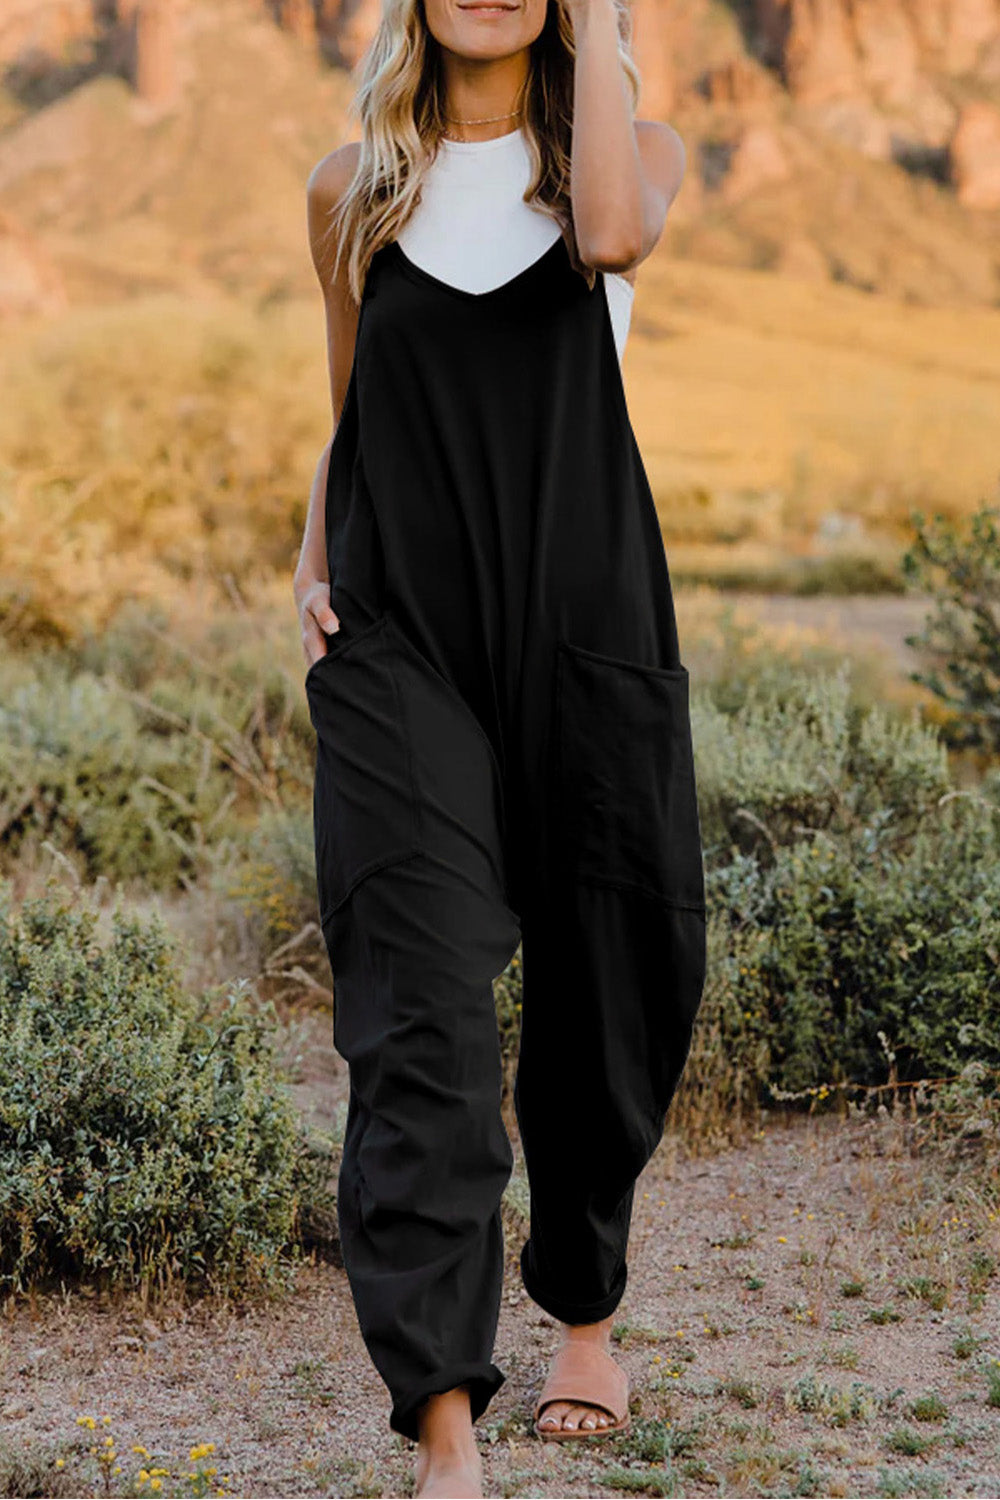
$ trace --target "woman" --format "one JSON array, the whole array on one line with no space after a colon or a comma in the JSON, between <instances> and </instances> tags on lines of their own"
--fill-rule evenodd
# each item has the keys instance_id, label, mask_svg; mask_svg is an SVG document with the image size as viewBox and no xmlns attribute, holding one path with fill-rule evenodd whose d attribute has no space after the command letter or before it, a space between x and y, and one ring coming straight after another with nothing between
<instances>
[{"instance_id":1,"label":"woman","mask_svg":"<svg viewBox=\"0 0 1000 1500\"><path fill-rule=\"evenodd\" d=\"M535 1409L538 1436L562 1440L617 1432L628 1423L628 1380L608 1350L612 1315L623 1294L634 1181L656 1147L687 1051L704 979L704 890L687 699L665 554L650 490L628 417L619 364L635 267L654 248L683 172L683 147L670 127L632 118L638 93L626 10L613 0L388 0L360 72L361 141L332 152L313 172L308 193L311 248L325 299L335 432L317 467L295 582L317 751L314 802L319 912L334 977L334 1043L349 1064L350 1094L338 1199L343 1256L366 1346L392 1397L391 1428L417 1441L417 1494L480 1495L481 1473L472 1427L506 1376L492 1361L504 1267L500 1202L513 1162L500 1111L501 1067L492 985L522 941L522 1025L514 1104L531 1187L530 1232L519 1262L529 1296L563 1325L562 1340Z\"/></svg>"}]
</instances>

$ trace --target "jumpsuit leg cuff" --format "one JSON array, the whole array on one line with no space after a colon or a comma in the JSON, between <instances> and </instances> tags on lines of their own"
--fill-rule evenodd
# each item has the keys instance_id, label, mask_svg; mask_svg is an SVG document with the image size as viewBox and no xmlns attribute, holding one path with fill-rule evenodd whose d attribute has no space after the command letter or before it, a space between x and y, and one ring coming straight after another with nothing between
<instances>
[{"instance_id":1,"label":"jumpsuit leg cuff","mask_svg":"<svg viewBox=\"0 0 1000 1500\"><path fill-rule=\"evenodd\" d=\"M390 1428L415 1442L419 1440L417 1409L428 1396L449 1390L461 1384L467 1384L469 1388L471 1418L474 1423L482 1416L493 1397L506 1379L505 1373L492 1363L469 1365L457 1365L444 1368L415 1387L394 1399L389 1421Z\"/></svg>"},{"instance_id":2,"label":"jumpsuit leg cuff","mask_svg":"<svg viewBox=\"0 0 1000 1500\"><path fill-rule=\"evenodd\" d=\"M574 1303L549 1293L535 1278L530 1259L530 1239L523 1244L520 1254L520 1268L523 1285L533 1301L557 1320L570 1324L584 1324L602 1321L616 1309L624 1295L628 1274L627 1263L623 1262L619 1274L611 1291L603 1298L587 1303Z\"/></svg>"}]
</instances>

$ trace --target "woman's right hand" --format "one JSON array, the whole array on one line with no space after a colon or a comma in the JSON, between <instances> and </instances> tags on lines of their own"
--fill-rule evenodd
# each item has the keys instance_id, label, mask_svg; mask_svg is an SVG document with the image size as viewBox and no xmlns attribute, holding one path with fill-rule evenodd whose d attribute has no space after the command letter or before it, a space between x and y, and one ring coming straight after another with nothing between
<instances>
[{"instance_id":1,"label":"woman's right hand","mask_svg":"<svg viewBox=\"0 0 1000 1500\"><path fill-rule=\"evenodd\" d=\"M296 596L300 622L301 636L307 669L327 653L326 637L337 632L340 627L340 620L331 608L329 580L315 579L300 588L296 586Z\"/></svg>"}]
</instances>

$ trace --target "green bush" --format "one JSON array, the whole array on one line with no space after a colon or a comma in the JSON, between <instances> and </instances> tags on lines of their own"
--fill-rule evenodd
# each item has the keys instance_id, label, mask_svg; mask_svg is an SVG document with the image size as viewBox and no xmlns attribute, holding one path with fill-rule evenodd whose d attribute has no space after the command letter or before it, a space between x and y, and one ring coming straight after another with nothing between
<instances>
[{"instance_id":1,"label":"green bush","mask_svg":"<svg viewBox=\"0 0 1000 1500\"><path fill-rule=\"evenodd\" d=\"M909 837L926 813L951 786L946 749L935 732L921 724L915 712L906 717L878 705L861 704L852 696L850 670L846 664L837 670L801 672L788 669L744 684L738 698L719 697L708 687L692 694L692 717L703 838L712 863L725 862L732 848L766 855L814 829L845 831L888 813L896 835Z\"/></svg>"},{"instance_id":2,"label":"green bush","mask_svg":"<svg viewBox=\"0 0 1000 1500\"><path fill-rule=\"evenodd\" d=\"M930 525L919 511L913 514L916 537L902 559L903 573L911 584L935 595L923 632L905 639L925 657L926 669L909 674L913 680L926 686L951 710L946 732L954 743L1000 750L1000 507L983 506L961 526L939 514Z\"/></svg>"},{"instance_id":3,"label":"green bush","mask_svg":"<svg viewBox=\"0 0 1000 1500\"><path fill-rule=\"evenodd\" d=\"M704 993L688 1060L671 1113L670 1126L703 1151L726 1144L757 1118L770 1075L772 1059L772 1025L765 1009L753 1001L746 979L756 959L756 934L748 925L732 921L728 913L712 901L707 922L707 971Z\"/></svg>"},{"instance_id":4,"label":"green bush","mask_svg":"<svg viewBox=\"0 0 1000 1500\"><path fill-rule=\"evenodd\" d=\"M305 803L292 809L266 809L244 840L234 862L226 861L212 881L221 894L237 901L260 935L261 941L269 950L276 947L318 918L312 805ZM325 966L325 949L317 942ZM330 977L324 968L325 981Z\"/></svg>"},{"instance_id":5,"label":"green bush","mask_svg":"<svg viewBox=\"0 0 1000 1500\"><path fill-rule=\"evenodd\" d=\"M180 887L206 874L222 854L242 846L262 809L306 807L312 739L303 694L293 697L293 684L270 674L265 661L256 680L230 651L209 675L198 662L169 664L148 683L134 680L138 664L125 657L101 671L77 667L68 654L57 657L34 653L7 658L0 673L0 836L7 868L45 841L75 858L84 878L132 879L152 888Z\"/></svg>"},{"instance_id":6,"label":"green bush","mask_svg":"<svg viewBox=\"0 0 1000 1500\"><path fill-rule=\"evenodd\" d=\"M795 1092L832 1082L883 1083L887 1077L886 1038L899 1078L957 1074L973 1060L1000 1065L1000 978L993 955L1000 950L1000 782L988 776L976 793L955 790L941 736L916 718L856 701L846 667L836 672L791 672L748 683L734 700L731 685L694 694L693 714L709 900L709 967L703 1006L675 1115L703 1132L715 1122L750 1116L769 1086Z\"/></svg>"},{"instance_id":7,"label":"green bush","mask_svg":"<svg viewBox=\"0 0 1000 1500\"><path fill-rule=\"evenodd\" d=\"M13 910L7 886L0 887L0 1287L22 1289L41 1279L84 1276L113 1285L167 1284L174 1280L223 1290L280 1283L289 1266L298 1228L304 1173L312 1179L292 1104L274 1061L272 1017L253 1008L241 986L195 998L182 989L171 944L159 919L141 920L115 912L109 941L98 941L96 912L81 901L49 893Z\"/></svg>"},{"instance_id":8,"label":"green bush","mask_svg":"<svg viewBox=\"0 0 1000 1500\"><path fill-rule=\"evenodd\" d=\"M847 668L834 673L787 674L783 683L752 684L737 707L725 713L706 692L695 697L694 718L700 803L706 844L708 901L723 930L716 938L701 1026L717 1033L719 1050L749 1083L763 1078L785 1090L797 1090L830 1081L883 1082L886 1062L879 1031L895 1050L900 1077L956 1072L973 1059L1000 1063L1000 977L992 957L1000 940L1000 809L989 795L956 792L940 735L917 719L853 701Z\"/></svg>"},{"instance_id":9,"label":"green bush","mask_svg":"<svg viewBox=\"0 0 1000 1500\"><path fill-rule=\"evenodd\" d=\"M141 734L141 718L132 705L89 674L72 677L50 669L10 689L0 709L0 771L7 793L7 815L3 835L8 859L45 838L64 852L77 852L87 879L103 874L115 879L138 875L153 885L172 882L196 867L199 830L223 813L228 783L218 766L208 763L194 738L177 734Z\"/></svg>"},{"instance_id":10,"label":"green bush","mask_svg":"<svg viewBox=\"0 0 1000 1500\"><path fill-rule=\"evenodd\" d=\"M902 845L889 817L877 816L859 829L798 839L779 849L770 863L742 853L708 874L709 900L729 921L729 948L742 950L742 1007L755 1048L754 1072L760 1076L760 1038L767 1042L767 1080L789 1091L841 1080L870 1084L886 1081L886 1059L879 1032L895 1053L899 1078L951 1075L973 1060L1000 1067L1000 978L994 956L1000 949L1000 818L963 797L927 812L918 830Z\"/></svg>"}]
</instances>

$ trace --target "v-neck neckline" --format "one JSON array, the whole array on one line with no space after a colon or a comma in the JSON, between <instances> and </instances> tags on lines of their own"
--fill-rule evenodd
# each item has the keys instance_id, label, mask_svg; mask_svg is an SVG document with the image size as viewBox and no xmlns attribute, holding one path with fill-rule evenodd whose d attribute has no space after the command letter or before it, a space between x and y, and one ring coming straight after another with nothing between
<instances>
[{"instance_id":1,"label":"v-neck neckline","mask_svg":"<svg viewBox=\"0 0 1000 1500\"><path fill-rule=\"evenodd\" d=\"M478 292L455 286L445 281L411 260L398 240L389 241L386 248L394 252L403 272L412 278L459 298L474 302L482 302L509 292L525 279L540 269L555 253L561 244L569 260L564 233L560 232L546 250L513 276L494 287Z\"/></svg>"}]
</instances>

